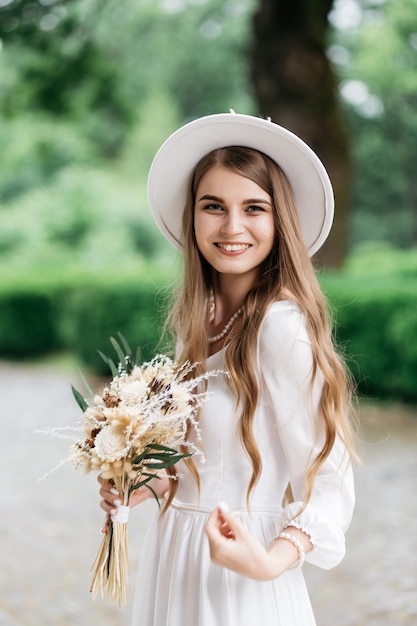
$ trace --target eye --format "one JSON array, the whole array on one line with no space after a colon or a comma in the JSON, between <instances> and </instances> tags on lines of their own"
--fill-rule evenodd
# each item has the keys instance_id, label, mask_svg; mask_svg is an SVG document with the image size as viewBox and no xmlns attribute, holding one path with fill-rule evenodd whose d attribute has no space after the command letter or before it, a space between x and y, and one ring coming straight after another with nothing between
<instances>
[{"instance_id":1,"label":"eye","mask_svg":"<svg viewBox=\"0 0 417 626\"><path fill-rule=\"evenodd\" d=\"M209 211L218 212L223 210L223 207L220 205L215 203L211 203L206 205L203 207L204 210Z\"/></svg>"},{"instance_id":2,"label":"eye","mask_svg":"<svg viewBox=\"0 0 417 626\"><path fill-rule=\"evenodd\" d=\"M247 207L246 211L249 213L254 213L265 212L266 209L264 207L257 205L251 205Z\"/></svg>"}]
</instances>

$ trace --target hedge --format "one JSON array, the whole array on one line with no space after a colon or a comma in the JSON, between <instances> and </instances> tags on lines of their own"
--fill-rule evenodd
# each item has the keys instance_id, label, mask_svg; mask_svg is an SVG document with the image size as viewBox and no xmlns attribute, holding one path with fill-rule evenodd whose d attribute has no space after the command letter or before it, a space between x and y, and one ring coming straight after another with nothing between
<instances>
[{"instance_id":1,"label":"hedge","mask_svg":"<svg viewBox=\"0 0 417 626\"><path fill-rule=\"evenodd\" d=\"M164 297L168 291L166 286L155 280L110 282L103 284L81 287L70 292L61 304L61 313L58 320L59 333L67 347L76 353L87 366L100 373L108 373L108 369L97 351L115 357L109 338L120 333L125 337L132 349L139 348L141 360L148 360L158 351L162 351L162 311L164 307Z\"/></svg>"},{"instance_id":2,"label":"hedge","mask_svg":"<svg viewBox=\"0 0 417 626\"><path fill-rule=\"evenodd\" d=\"M75 271L67 273L64 280L56 271L52 270L48 273L5 280L0 287L0 358L20 359L37 357L58 351L70 351L88 367L98 373L108 373L108 369L98 354L98 349L107 354L113 351L109 338L121 332L133 348L139 348L143 360L150 358L161 346L162 312L166 296L169 292L170 278L154 271L114 273L110 271L99 275L92 273Z\"/></svg>"},{"instance_id":3,"label":"hedge","mask_svg":"<svg viewBox=\"0 0 417 626\"><path fill-rule=\"evenodd\" d=\"M96 351L112 354L109 338L121 331L132 347L140 346L143 361L149 358L157 351L165 349L161 336L164 301L172 282L169 277L150 271L141 273L121 274L110 273L100 277L90 275L66 277L66 281L39 276L1 284L0 289L0 358L35 357L52 351L67 350L79 357L85 366L100 373L107 373L107 368ZM337 341L346 354L348 363L358 384L360 393L375 398L392 398L413 402L417 401L417 276L367 277L338 273L325 275L320 279L325 292L335 311Z\"/></svg>"},{"instance_id":4,"label":"hedge","mask_svg":"<svg viewBox=\"0 0 417 626\"><path fill-rule=\"evenodd\" d=\"M31 279L26 275L22 279L11 282L4 280L0 286L0 357L5 358L29 358L63 348L56 322L55 305L62 295L62 286L57 282L51 283L47 280Z\"/></svg>"},{"instance_id":5,"label":"hedge","mask_svg":"<svg viewBox=\"0 0 417 626\"><path fill-rule=\"evenodd\" d=\"M0 355L7 357L29 357L58 348L59 343L54 322L53 310L51 294L45 293L16 292L9 294L7 298L2 297L0 305Z\"/></svg>"},{"instance_id":6,"label":"hedge","mask_svg":"<svg viewBox=\"0 0 417 626\"><path fill-rule=\"evenodd\" d=\"M360 392L374 398L394 398L407 401L417 401L417 278L380 277L353 279L342 275L322 280L323 287L334 309L336 325L335 332L337 343L345 353L347 362L356 381Z\"/></svg>"}]
</instances>

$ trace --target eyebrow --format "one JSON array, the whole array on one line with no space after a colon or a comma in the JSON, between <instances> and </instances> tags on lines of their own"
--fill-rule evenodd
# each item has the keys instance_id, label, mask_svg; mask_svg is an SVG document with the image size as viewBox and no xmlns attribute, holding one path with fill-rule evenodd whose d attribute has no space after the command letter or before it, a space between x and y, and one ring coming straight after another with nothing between
<instances>
[{"instance_id":1,"label":"eyebrow","mask_svg":"<svg viewBox=\"0 0 417 626\"><path fill-rule=\"evenodd\" d=\"M243 201L243 204L251 205L252 204L264 204L271 205L270 201L266 199L256 198L252 198L254 199L248 199ZM219 197L207 194L199 198L198 201L199 202L206 200L209 200L217 202L224 204L224 199L223 199Z\"/></svg>"}]
</instances>

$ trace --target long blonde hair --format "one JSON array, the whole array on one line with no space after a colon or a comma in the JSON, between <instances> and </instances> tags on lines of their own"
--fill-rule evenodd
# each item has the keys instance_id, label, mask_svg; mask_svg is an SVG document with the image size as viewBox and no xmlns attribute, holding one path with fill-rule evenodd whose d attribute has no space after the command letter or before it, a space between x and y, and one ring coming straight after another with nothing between
<instances>
[{"instance_id":1,"label":"long blonde hair","mask_svg":"<svg viewBox=\"0 0 417 626\"><path fill-rule=\"evenodd\" d=\"M183 218L184 264L184 280L176 297L168 322L183 349L179 360L204 363L208 355L208 321L207 300L212 284L212 269L197 249L194 231L194 207L197 188L204 174L214 166L223 166L253 181L273 199L276 237L272 251L260 267L259 278L245 297L240 332L230 336L226 351L226 364L231 376L231 383L239 406L243 407L239 424L241 441L252 463L252 474L247 493L247 501L262 472L262 461L253 432L253 422L259 395L259 389L255 360L259 327L271 303L283 298L283 290L289 291L305 316L312 347L313 361L312 382L319 369L324 378L318 417L323 421L324 443L316 458L312 459L306 473L304 501L308 502L317 473L331 451L337 435L342 438L350 455L354 455L354 438L349 416L351 401L351 383L343 361L335 349L332 338L332 326L326 303L302 237L299 221L291 188L282 170L269 157L255 150L242 147L227 147L210 152L196 166L190 187ZM165 508L169 506L176 492L177 482L171 481L170 493ZM198 471L190 460L189 467L199 486ZM204 372L204 365L200 365L200 370Z\"/></svg>"}]
</instances>

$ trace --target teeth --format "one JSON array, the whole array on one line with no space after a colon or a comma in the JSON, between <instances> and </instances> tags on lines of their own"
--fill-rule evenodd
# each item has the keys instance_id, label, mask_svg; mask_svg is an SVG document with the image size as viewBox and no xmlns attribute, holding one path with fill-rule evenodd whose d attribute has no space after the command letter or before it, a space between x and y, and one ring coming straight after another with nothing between
<instances>
[{"instance_id":1,"label":"teeth","mask_svg":"<svg viewBox=\"0 0 417 626\"><path fill-rule=\"evenodd\" d=\"M217 246L227 251L239 251L247 249L250 247L249 244L224 244L218 243Z\"/></svg>"}]
</instances>

